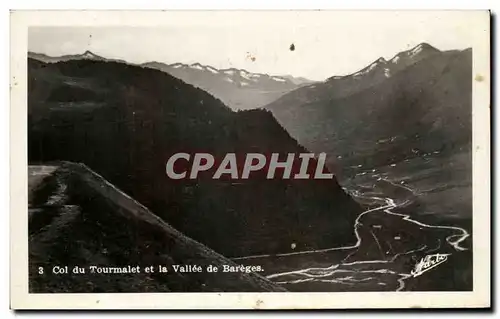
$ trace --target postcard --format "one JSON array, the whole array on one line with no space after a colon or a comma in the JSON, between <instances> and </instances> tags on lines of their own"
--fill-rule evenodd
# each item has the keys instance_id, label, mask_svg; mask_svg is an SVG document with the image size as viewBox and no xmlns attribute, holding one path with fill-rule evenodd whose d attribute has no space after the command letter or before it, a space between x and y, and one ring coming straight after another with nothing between
<instances>
[{"instance_id":1,"label":"postcard","mask_svg":"<svg viewBox=\"0 0 500 319\"><path fill-rule=\"evenodd\" d=\"M333 309L386 308L489 308L490 301L490 12L486 11L11 11L11 304L12 309Z\"/></svg>"}]
</instances>

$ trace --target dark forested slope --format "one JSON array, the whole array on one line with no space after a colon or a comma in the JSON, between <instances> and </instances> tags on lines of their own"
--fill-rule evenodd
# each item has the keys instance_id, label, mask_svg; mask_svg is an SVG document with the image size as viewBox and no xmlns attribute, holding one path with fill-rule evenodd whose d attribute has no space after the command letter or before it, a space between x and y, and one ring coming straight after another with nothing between
<instances>
[{"instance_id":1,"label":"dark forested slope","mask_svg":"<svg viewBox=\"0 0 500 319\"><path fill-rule=\"evenodd\" d=\"M297 153L305 151L275 120L270 112L262 110L234 112L207 93L160 71L114 62L96 61L87 59L47 64L29 58L28 126L29 162L34 163L56 160L82 162L125 191L182 232L226 256L234 256L291 251L293 245L297 250L334 246L355 240L351 225L361 209L339 186L335 180L263 180L258 177L247 180L213 180L208 177L195 180L169 180L165 173L165 163L172 154L179 152L207 152L219 157L230 151L242 155L248 152L271 153Z\"/></svg>"}]
</instances>

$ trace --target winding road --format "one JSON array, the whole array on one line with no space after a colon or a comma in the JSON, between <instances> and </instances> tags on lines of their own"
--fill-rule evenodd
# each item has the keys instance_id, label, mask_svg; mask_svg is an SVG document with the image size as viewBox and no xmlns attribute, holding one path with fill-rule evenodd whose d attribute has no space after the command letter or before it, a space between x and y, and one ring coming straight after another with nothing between
<instances>
[{"instance_id":1,"label":"winding road","mask_svg":"<svg viewBox=\"0 0 500 319\"><path fill-rule=\"evenodd\" d=\"M407 206L412 203L412 196L398 200L387 197L371 196L365 195L355 190L350 192L351 196L380 203L379 207L368 209L360 214L356 219L354 225L354 231L356 238L356 244L322 249L271 255L260 255L240 257L232 260L243 262L255 259L262 260L268 258L303 256L309 255L310 259L314 259L315 255L338 251L346 251L347 255L340 262L332 264L326 267L311 267L267 274L267 278L277 283L289 286L301 284L315 285L336 284L346 286L345 290L361 289L365 286L384 286L381 290L390 290L401 291L405 289L405 280L413 276L411 271L416 262L427 254L445 252L449 254L467 250L461 243L471 235L461 227L452 226L432 225L421 222L408 215L396 211ZM405 229L414 236L406 241L398 234L391 238L393 233ZM382 178L381 182L385 182L405 190L415 196L415 192L410 188ZM419 240L421 234L426 234L426 239ZM379 258L372 258L373 254L378 254Z\"/></svg>"}]
</instances>

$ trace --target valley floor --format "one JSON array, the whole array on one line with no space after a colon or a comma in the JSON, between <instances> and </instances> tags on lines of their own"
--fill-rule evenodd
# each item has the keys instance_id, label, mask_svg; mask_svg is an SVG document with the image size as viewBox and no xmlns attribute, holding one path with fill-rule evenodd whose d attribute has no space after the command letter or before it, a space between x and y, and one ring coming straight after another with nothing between
<instances>
[{"instance_id":1,"label":"valley floor","mask_svg":"<svg viewBox=\"0 0 500 319\"><path fill-rule=\"evenodd\" d=\"M364 170L360 166L357 173L343 183L346 191L367 208L358 218L354 226L357 242L344 246L312 251L273 255L250 256L234 259L238 263L262 265L268 278L292 291L408 291L472 290L472 240L471 236L472 216L472 193L468 159L469 154L461 154L448 158L440 158L438 153L432 156L408 160L375 169ZM426 256L435 254L446 255L446 261L432 269L418 276L411 275L416 265Z\"/></svg>"}]
</instances>

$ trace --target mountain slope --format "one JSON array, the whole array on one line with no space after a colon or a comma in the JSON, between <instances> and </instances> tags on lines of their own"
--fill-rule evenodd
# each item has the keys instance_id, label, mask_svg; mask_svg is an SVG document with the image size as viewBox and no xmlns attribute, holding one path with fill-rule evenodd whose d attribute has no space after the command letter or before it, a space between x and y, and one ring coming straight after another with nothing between
<instances>
[{"instance_id":1,"label":"mountain slope","mask_svg":"<svg viewBox=\"0 0 500 319\"><path fill-rule=\"evenodd\" d=\"M296 153L305 151L276 121L268 111L260 110L234 112L207 93L163 72L119 63L88 60L79 60L49 64L29 59L28 128L30 162L65 160L84 163L132 196L182 232L228 257L319 248L355 241L352 225L361 208L343 191L335 180L261 180L260 176L247 180L214 180L207 178L192 180L169 180L165 173L165 163L172 154L179 152L209 152L219 159L229 151L241 156L249 152L269 153Z\"/></svg>"},{"instance_id":2,"label":"mountain slope","mask_svg":"<svg viewBox=\"0 0 500 319\"><path fill-rule=\"evenodd\" d=\"M224 265L233 266L237 264L177 231L149 211L143 206L125 194L84 165L66 162L48 166L29 166L29 247L30 293L149 292L284 291L256 273L232 272L222 272ZM91 274L92 267L129 267L140 267L140 273L130 274ZM197 265L202 267L202 272L179 273L174 271L173 265ZM52 268L57 265L68 266L69 274L52 274ZM222 271L216 275L207 272L206 267L210 265L216 266ZM71 273L75 266L85 270L84 274L75 275ZM158 265L165 266L169 273L159 273ZM144 268L153 266L153 273L147 273ZM43 276L39 272L39 266L45 269Z\"/></svg>"},{"instance_id":3,"label":"mountain slope","mask_svg":"<svg viewBox=\"0 0 500 319\"><path fill-rule=\"evenodd\" d=\"M301 86L313 82L303 78L296 78L289 76L271 76L266 74L252 73L245 70L232 68L219 70L209 66L202 65L198 63L189 65L178 63L169 65L157 62L144 63L143 66L164 71L186 82L202 89L212 94L223 101L227 105L234 110L241 110L257 108L265 105L275 100L284 94Z\"/></svg>"},{"instance_id":4,"label":"mountain slope","mask_svg":"<svg viewBox=\"0 0 500 319\"><path fill-rule=\"evenodd\" d=\"M299 89L266 106L286 129L305 146L314 151L326 151L331 155L329 159L338 158L335 162L330 162L331 167L337 165L345 173L352 165L361 165L366 168L389 164L408 158L434 152L456 152L462 148L466 152L471 141L471 70L472 50L440 52L430 46L420 45L413 49L400 53L389 61L381 60L357 73L346 77L332 77L325 83ZM384 70L395 61L398 61L397 68L392 68L387 77Z\"/></svg>"}]
</instances>

